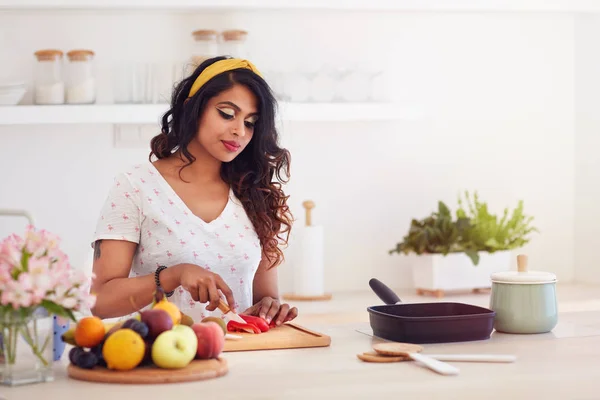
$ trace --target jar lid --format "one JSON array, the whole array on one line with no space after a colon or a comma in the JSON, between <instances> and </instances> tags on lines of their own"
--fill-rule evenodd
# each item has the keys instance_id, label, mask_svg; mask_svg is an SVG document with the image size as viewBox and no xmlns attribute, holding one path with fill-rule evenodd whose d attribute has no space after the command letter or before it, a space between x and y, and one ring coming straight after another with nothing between
<instances>
[{"instance_id":1,"label":"jar lid","mask_svg":"<svg viewBox=\"0 0 600 400\"><path fill-rule=\"evenodd\" d=\"M52 60L63 57L63 53L61 50L53 49L43 49L35 52L34 55L37 57L38 61L45 61Z\"/></svg>"},{"instance_id":2,"label":"jar lid","mask_svg":"<svg viewBox=\"0 0 600 400\"><path fill-rule=\"evenodd\" d=\"M541 271L527 271L525 272L513 271L496 272L491 276L492 282L501 283L530 284L534 284L551 283L556 281L556 275L552 273Z\"/></svg>"},{"instance_id":3,"label":"jar lid","mask_svg":"<svg viewBox=\"0 0 600 400\"><path fill-rule=\"evenodd\" d=\"M498 283L521 284L539 284L556 282L557 279L555 274L549 272L539 271L527 271L527 255L517 255L517 263L518 271L504 271L495 273L491 275L492 282Z\"/></svg>"},{"instance_id":4,"label":"jar lid","mask_svg":"<svg viewBox=\"0 0 600 400\"><path fill-rule=\"evenodd\" d=\"M67 57L72 61L86 61L90 58L95 54L92 50L82 49L75 49L77 50L72 50L68 52L67 53Z\"/></svg>"},{"instance_id":5,"label":"jar lid","mask_svg":"<svg viewBox=\"0 0 600 400\"><path fill-rule=\"evenodd\" d=\"M232 40L241 40L245 38L247 36L248 32L243 30L227 30L222 32L223 39L227 41Z\"/></svg>"},{"instance_id":6,"label":"jar lid","mask_svg":"<svg viewBox=\"0 0 600 400\"><path fill-rule=\"evenodd\" d=\"M217 38L218 33L216 30L204 29L200 29L202 30L197 30L192 32L192 36L193 35L195 40L213 40Z\"/></svg>"}]
</instances>

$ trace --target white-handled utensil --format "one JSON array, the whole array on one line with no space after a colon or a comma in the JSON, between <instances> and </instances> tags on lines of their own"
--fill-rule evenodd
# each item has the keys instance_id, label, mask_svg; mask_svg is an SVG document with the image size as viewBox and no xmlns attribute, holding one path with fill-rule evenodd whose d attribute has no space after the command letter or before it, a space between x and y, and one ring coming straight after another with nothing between
<instances>
[{"instance_id":1,"label":"white-handled utensil","mask_svg":"<svg viewBox=\"0 0 600 400\"><path fill-rule=\"evenodd\" d=\"M469 362L481 362L504 363L511 363L516 361L517 357L514 355L481 354L427 354L426 353L427 357L442 361Z\"/></svg>"},{"instance_id":2,"label":"white-handled utensil","mask_svg":"<svg viewBox=\"0 0 600 400\"><path fill-rule=\"evenodd\" d=\"M412 352L414 353L406 353L407 356L416 361L420 362L429 368L438 373L444 375L456 375L460 372L459 368L455 367L451 365L441 361L422 354Z\"/></svg>"},{"instance_id":3,"label":"white-handled utensil","mask_svg":"<svg viewBox=\"0 0 600 400\"><path fill-rule=\"evenodd\" d=\"M419 345L408 343L386 342L382 343L373 344L373 350L382 355L395 356L405 356L421 363L437 373L444 375L456 375L460 372L459 368L453 366L444 362L419 353L423 350L423 347Z\"/></svg>"}]
</instances>

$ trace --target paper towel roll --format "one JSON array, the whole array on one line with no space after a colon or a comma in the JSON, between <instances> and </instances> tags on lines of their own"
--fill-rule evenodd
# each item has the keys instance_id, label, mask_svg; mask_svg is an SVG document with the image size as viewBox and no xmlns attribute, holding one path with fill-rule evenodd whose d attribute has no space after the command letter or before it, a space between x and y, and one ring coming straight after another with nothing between
<instances>
[{"instance_id":1,"label":"paper towel roll","mask_svg":"<svg viewBox=\"0 0 600 400\"><path fill-rule=\"evenodd\" d=\"M322 226L304 226L301 233L299 250L298 263L294 268L294 279L293 284L294 290L294 294L300 296L320 296L324 294L324 232Z\"/></svg>"}]
</instances>

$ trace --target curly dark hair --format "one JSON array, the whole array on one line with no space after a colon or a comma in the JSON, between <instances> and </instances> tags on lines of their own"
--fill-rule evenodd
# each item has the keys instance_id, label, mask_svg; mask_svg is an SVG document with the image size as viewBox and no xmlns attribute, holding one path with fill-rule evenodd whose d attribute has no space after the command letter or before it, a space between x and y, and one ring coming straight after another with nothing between
<instances>
[{"instance_id":1,"label":"curly dark hair","mask_svg":"<svg viewBox=\"0 0 600 400\"><path fill-rule=\"evenodd\" d=\"M270 263L269 268L279 265L285 259L279 244L287 244L292 224L292 216L286 200L290 197L282 191L282 184L289 180L290 154L288 150L279 146L275 119L277 103L271 89L264 79L249 69L237 69L219 74L210 80L186 103L190 89L196 79L204 69L213 63L229 57L216 57L207 60L200 64L191 75L181 81L174 89L170 108L163 116L161 133L151 139L150 161L153 155L159 159L171 156L175 150L179 150L188 161L180 170L192 164L195 160L194 156L187 150L187 146L197 133L201 116L209 99L237 84L245 85L257 98L259 117L254 127L254 134L247 147L232 162L224 162L221 167L221 178L232 187L234 193L241 202L259 238L264 253ZM286 177L281 176L284 171Z\"/></svg>"}]
</instances>

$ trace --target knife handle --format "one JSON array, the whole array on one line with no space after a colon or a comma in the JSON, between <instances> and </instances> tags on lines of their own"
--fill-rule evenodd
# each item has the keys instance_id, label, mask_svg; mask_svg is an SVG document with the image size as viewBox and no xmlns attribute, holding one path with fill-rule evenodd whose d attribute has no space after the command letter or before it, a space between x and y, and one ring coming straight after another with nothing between
<instances>
[{"instance_id":1,"label":"knife handle","mask_svg":"<svg viewBox=\"0 0 600 400\"><path fill-rule=\"evenodd\" d=\"M224 299L220 299L219 302L218 308L225 314L231 311L230 307L222 300Z\"/></svg>"}]
</instances>

